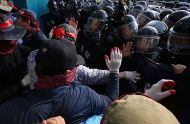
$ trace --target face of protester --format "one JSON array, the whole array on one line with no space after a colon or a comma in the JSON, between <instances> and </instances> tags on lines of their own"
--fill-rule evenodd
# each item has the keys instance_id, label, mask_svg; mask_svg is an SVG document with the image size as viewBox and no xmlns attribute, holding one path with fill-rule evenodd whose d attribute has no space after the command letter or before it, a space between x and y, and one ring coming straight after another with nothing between
<instances>
[{"instance_id":1,"label":"face of protester","mask_svg":"<svg viewBox=\"0 0 190 124\"><path fill-rule=\"evenodd\" d=\"M16 22L15 20L15 24L27 30L29 30L31 28L30 25L30 21L22 19L21 17L17 17Z\"/></svg>"}]
</instances>

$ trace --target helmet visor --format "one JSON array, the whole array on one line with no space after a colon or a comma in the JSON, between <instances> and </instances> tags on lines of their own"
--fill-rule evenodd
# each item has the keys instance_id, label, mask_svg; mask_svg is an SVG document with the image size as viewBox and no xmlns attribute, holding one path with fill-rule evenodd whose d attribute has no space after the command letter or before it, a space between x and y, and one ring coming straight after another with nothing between
<instances>
[{"instance_id":1,"label":"helmet visor","mask_svg":"<svg viewBox=\"0 0 190 124\"><path fill-rule=\"evenodd\" d=\"M158 45L159 41L159 37L158 36L152 37L145 37L141 36L137 36L136 35L134 44L135 48L135 51L142 53L147 52L153 51Z\"/></svg>"},{"instance_id":2,"label":"helmet visor","mask_svg":"<svg viewBox=\"0 0 190 124\"><path fill-rule=\"evenodd\" d=\"M100 19L93 18L89 18L88 21L87 26L87 30L93 32L95 32L103 30L105 25L105 21Z\"/></svg>"},{"instance_id":3,"label":"helmet visor","mask_svg":"<svg viewBox=\"0 0 190 124\"><path fill-rule=\"evenodd\" d=\"M167 47L169 51L175 54L182 54L180 55L190 54L190 37L180 36L178 36L170 32L168 39Z\"/></svg>"}]
</instances>

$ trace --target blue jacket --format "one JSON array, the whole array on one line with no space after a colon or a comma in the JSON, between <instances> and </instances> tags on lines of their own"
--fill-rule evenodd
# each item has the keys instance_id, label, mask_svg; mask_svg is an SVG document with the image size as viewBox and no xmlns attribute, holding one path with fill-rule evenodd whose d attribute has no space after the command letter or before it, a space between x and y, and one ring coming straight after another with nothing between
<instances>
[{"instance_id":1,"label":"blue jacket","mask_svg":"<svg viewBox=\"0 0 190 124\"><path fill-rule=\"evenodd\" d=\"M13 99L4 103L4 104L0 105L0 124L32 124L41 122L44 119L55 116L60 115L65 118L67 124L77 124L85 121L85 120L93 115L95 115L103 113L110 103L118 97L119 93L119 79L117 74L112 74L111 72L105 95L98 94L94 91L88 87L79 84L75 81L72 85L68 86L64 86L57 88L45 90L27 90L21 97Z\"/></svg>"}]
</instances>

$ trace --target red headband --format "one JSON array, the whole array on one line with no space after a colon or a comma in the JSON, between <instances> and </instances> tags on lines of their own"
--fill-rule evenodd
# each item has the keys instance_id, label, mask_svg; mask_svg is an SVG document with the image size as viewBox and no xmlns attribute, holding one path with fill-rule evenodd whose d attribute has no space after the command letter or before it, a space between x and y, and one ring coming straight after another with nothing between
<instances>
[{"instance_id":1,"label":"red headband","mask_svg":"<svg viewBox=\"0 0 190 124\"><path fill-rule=\"evenodd\" d=\"M13 21L10 19L9 19L3 23L0 23L0 29L9 27L9 26L13 25Z\"/></svg>"},{"instance_id":2,"label":"red headband","mask_svg":"<svg viewBox=\"0 0 190 124\"><path fill-rule=\"evenodd\" d=\"M30 20L30 21L34 21L32 22L37 24L35 24L37 32L40 32L40 27L38 21L32 16L26 12L21 10L19 12L20 15Z\"/></svg>"},{"instance_id":3,"label":"red headband","mask_svg":"<svg viewBox=\"0 0 190 124\"><path fill-rule=\"evenodd\" d=\"M64 38L66 36L71 38L75 38L78 36L76 34L68 32L65 32L64 28L62 27L58 28L55 28L53 32L53 34L56 38L61 39L59 38Z\"/></svg>"},{"instance_id":4,"label":"red headband","mask_svg":"<svg viewBox=\"0 0 190 124\"><path fill-rule=\"evenodd\" d=\"M19 12L20 15L32 21L35 21L35 18L26 12L21 10Z\"/></svg>"}]
</instances>

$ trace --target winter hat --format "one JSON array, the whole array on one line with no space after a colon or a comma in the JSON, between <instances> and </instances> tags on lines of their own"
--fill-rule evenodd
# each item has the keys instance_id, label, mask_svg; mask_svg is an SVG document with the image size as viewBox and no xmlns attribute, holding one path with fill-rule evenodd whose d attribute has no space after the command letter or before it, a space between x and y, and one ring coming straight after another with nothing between
<instances>
[{"instance_id":1,"label":"winter hat","mask_svg":"<svg viewBox=\"0 0 190 124\"><path fill-rule=\"evenodd\" d=\"M77 37L77 33L76 29L72 26L68 24L64 23L64 24L59 25L54 28L52 34L53 32L52 37L52 38L59 39L61 39L66 38L72 42L75 42Z\"/></svg>"},{"instance_id":2,"label":"winter hat","mask_svg":"<svg viewBox=\"0 0 190 124\"><path fill-rule=\"evenodd\" d=\"M106 112L102 120L101 124L179 124L178 120L175 117L170 111L160 104L149 98L145 96L139 95L127 95L121 99L114 102L111 105Z\"/></svg>"},{"instance_id":3,"label":"winter hat","mask_svg":"<svg viewBox=\"0 0 190 124\"><path fill-rule=\"evenodd\" d=\"M21 39L24 35L26 31L24 31L26 30L18 26L15 26L13 20L6 15L4 14L0 14L0 40L17 40Z\"/></svg>"},{"instance_id":4,"label":"winter hat","mask_svg":"<svg viewBox=\"0 0 190 124\"><path fill-rule=\"evenodd\" d=\"M31 26L34 27L35 27L35 28L39 33L40 30L39 23L37 19L36 13L28 9L20 9L17 14L18 17L21 17L26 19L30 21L31 22Z\"/></svg>"}]
</instances>

